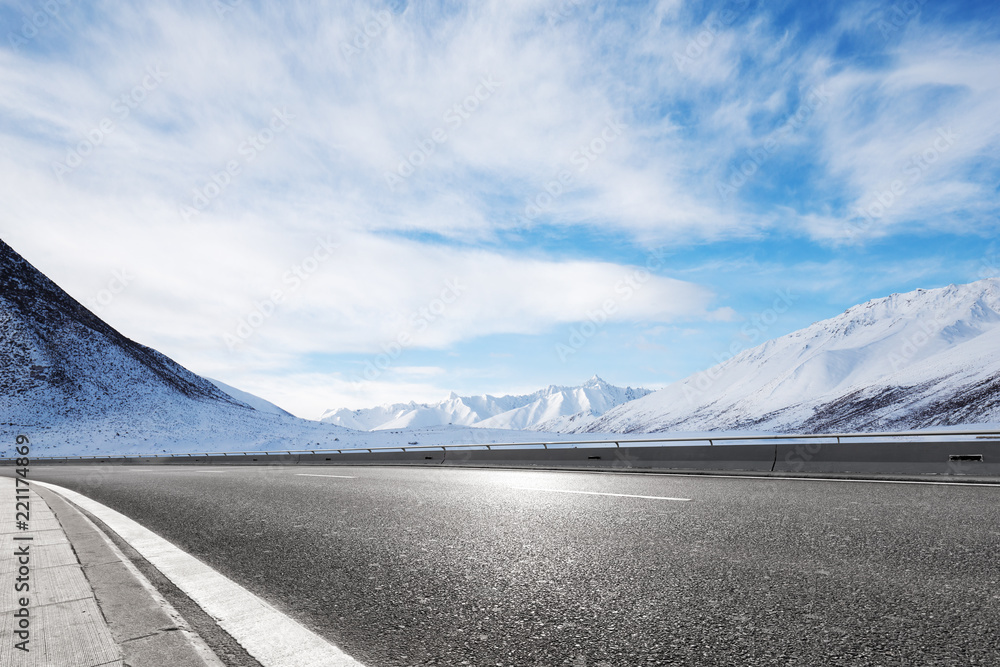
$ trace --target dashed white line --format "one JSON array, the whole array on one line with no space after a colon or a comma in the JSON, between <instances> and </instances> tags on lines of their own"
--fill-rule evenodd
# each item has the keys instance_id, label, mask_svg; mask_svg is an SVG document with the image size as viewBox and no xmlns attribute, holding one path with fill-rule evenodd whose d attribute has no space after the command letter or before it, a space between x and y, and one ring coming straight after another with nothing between
<instances>
[{"instance_id":1,"label":"dashed white line","mask_svg":"<svg viewBox=\"0 0 1000 667\"><path fill-rule=\"evenodd\" d=\"M265 601L133 520L76 492L48 483L33 481L32 483L50 489L100 519L170 580L209 615L264 667L364 667L359 662L325 639L279 611Z\"/></svg>"},{"instance_id":2,"label":"dashed white line","mask_svg":"<svg viewBox=\"0 0 1000 667\"><path fill-rule=\"evenodd\" d=\"M333 475L318 474L300 473L296 473L296 476L301 476L324 477L336 478L353 479L357 478L353 476Z\"/></svg>"},{"instance_id":3,"label":"dashed white line","mask_svg":"<svg viewBox=\"0 0 1000 667\"><path fill-rule=\"evenodd\" d=\"M526 490L547 492L592 495L621 497L647 499L665 500L686 502L691 500L690 498L670 497L640 495L599 492L557 489L529 487L511 487L520 490Z\"/></svg>"}]
</instances>

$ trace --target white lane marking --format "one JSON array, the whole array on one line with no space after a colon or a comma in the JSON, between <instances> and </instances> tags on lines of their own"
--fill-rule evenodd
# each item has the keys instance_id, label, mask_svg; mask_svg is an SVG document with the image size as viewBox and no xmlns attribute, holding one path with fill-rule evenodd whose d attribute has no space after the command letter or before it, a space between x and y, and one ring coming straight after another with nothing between
<instances>
[{"instance_id":1,"label":"white lane marking","mask_svg":"<svg viewBox=\"0 0 1000 667\"><path fill-rule=\"evenodd\" d=\"M200 473L225 473L229 471L221 470L195 470L191 472Z\"/></svg>"},{"instance_id":2,"label":"white lane marking","mask_svg":"<svg viewBox=\"0 0 1000 667\"><path fill-rule=\"evenodd\" d=\"M93 523L89 517L85 515L72 505L70 506L88 526L90 526L107 547L155 602L168 615L192 648L198 655L207 667L226 667L207 645L201 636L196 633L179 613L159 592L129 558L125 556L111 538Z\"/></svg>"},{"instance_id":3,"label":"white lane marking","mask_svg":"<svg viewBox=\"0 0 1000 667\"><path fill-rule=\"evenodd\" d=\"M735 475L696 473L647 472L640 469L635 469L628 471L563 470L546 469L531 472L570 474L614 475L666 476L691 479L704 478L779 480L815 481L838 482L867 483L934 485L955 486L990 487L1000 488L1000 483L990 482L951 482L912 480L889 480L840 478L787 476L777 475Z\"/></svg>"},{"instance_id":4,"label":"white lane marking","mask_svg":"<svg viewBox=\"0 0 1000 667\"><path fill-rule=\"evenodd\" d=\"M649 499L653 499L677 501L690 501L690 498L668 497L640 495L611 493L600 492L582 491L558 489L527 487L511 487L515 489L562 493L567 493L591 495L608 496Z\"/></svg>"},{"instance_id":5,"label":"white lane marking","mask_svg":"<svg viewBox=\"0 0 1000 667\"><path fill-rule=\"evenodd\" d=\"M823 478L801 477L763 476L717 475L672 475L676 476L699 477L740 478L744 477L754 479L818 481L837 482L864 483L899 484L933 485L991 487L1000 488L1000 484L992 483L954 482L923 481L915 480L888 480Z\"/></svg>"},{"instance_id":6,"label":"white lane marking","mask_svg":"<svg viewBox=\"0 0 1000 667\"><path fill-rule=\"evenodd\" d=\"M365 667L360 663L339 648L280 612L266 602L202 562L131 519L74 491L50 483L32 482L50 489L103 521L204 610L252 656L265 667Z\"/></svg>"},{"instance_id":7,"label":"white lane marking","mask_svg":"<svg viewBox=\"0 0 1000 667\"><path fill-rule=\"evenodd\" d=\"M295 475L300 476L325 477L350 479L354 479L357 477L352 476L334 475L318 474L298 473Z\"/></svg>"}]
</instances>

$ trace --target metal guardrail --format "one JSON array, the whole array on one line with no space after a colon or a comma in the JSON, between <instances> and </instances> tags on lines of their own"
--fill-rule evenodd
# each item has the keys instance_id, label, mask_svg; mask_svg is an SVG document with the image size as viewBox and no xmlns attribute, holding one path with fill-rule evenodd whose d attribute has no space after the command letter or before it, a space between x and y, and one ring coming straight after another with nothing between
<instances>
[{"instance_id":1,"label":"metal guardrail","mask_svg":"<svg viewBox=\"0 0 1000 667\"><path fill-rule=\"evenodd\" d=\"M884 438L922 437L988 436L992 439L1000 439L1000 432L993 430L970 430L920 431L817 434L778 434L699 436L684 436L630 439L596 440L541 441L508 443L460 443L448 445L430 445L408 444L404 446L392 446L327 449L312 449L174 453L160 454L114 454L79 456L32 456L33 461L50 459L71 460L150 458L184 458L208 456L230 456L316 454L391 451L431 451L467 450L471 448L519 448L538 447L542 448L583 445L592 446L613 445L618 448L635 444L664 443L706 443L714 447L716 442L769 441L780 444L792 441L828 439L840 444L846 439L850 440Z\"/></svg>"}]
</instances>

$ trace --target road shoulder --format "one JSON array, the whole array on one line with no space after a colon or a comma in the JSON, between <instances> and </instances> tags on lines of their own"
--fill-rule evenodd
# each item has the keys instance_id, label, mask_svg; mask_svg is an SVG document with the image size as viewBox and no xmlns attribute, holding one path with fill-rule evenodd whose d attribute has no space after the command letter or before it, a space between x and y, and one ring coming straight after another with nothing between
<instances>
[{"instance_id":1,"label":"road shoulder","mask_svg":"<svg viewBox=\"0 0 1000 667\"><path fill-rule=\"evenodd\" d=\"M125 665L143 665L149 667L225 667L222 663L189 626L182 616L169 604L109 538L88 517L57 494L47 489L35 487L53 512L73 549L113 639L120 648Z\"/></svg>"}]
</instances>

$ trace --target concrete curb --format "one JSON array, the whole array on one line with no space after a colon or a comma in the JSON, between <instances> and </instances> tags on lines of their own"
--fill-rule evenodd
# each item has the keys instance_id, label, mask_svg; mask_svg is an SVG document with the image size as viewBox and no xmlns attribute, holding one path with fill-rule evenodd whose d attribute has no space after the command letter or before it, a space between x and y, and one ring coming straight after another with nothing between
<instances>
[{"instance_id":1,"label":"concrete curb","mask_svg":"<svg viewBox=\"0 0 1000 667\"><path fill-rule=\"evenodd\" d=\"M78 509L53 491L36 486L39 493L53 510L74 550L114 640L121 649L125 665L141 665L149 667L225 667L172 606L167 602L103 532Z\"/></svg>"},{"instance_id":2,"label":"concrete curb","mask_svg":"<svg viewBox=\"0 0 1000 667\"><path fill-rule=\"evenodd\" d=\"M170 581L217 623L218 627L238 642L256 665L272 667L362 667L362 664L323 637L282 612L266 601L134 520L119 512L73 490L47 482L35 481L40 485L56 493L104 525Z\"/></svg>"},{"instance_id":3,"label":"concrete curb","mask_svg":"<svg viewBox=\"0 0 1000 667\"><path fill-rule=\"evenodd\" d=\"M14 512L4 512L0 520L3 554L0 558L0 580L3 584L0 600L0 636L5 645L0 650L0 667L123 667L122 650L113 637L66 533L50 507L32 482L26 501L30 507L29 529L17 529ZM0 482L4 497L14 498L14 479L3 477Z\"/></svg>"}]
</instances>

